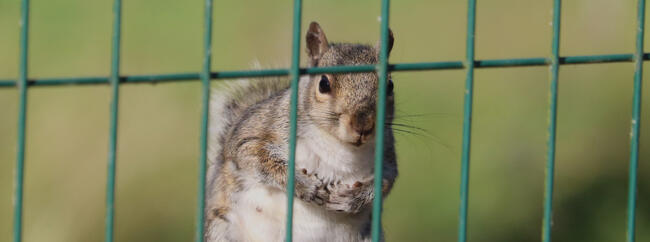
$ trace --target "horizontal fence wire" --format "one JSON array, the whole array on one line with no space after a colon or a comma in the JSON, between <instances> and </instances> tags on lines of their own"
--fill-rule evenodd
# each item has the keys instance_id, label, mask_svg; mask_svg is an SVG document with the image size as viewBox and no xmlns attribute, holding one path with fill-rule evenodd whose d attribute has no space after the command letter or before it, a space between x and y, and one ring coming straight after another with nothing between
<instances>
[{"instance_id":1,"label":"horizontal fence wire","mask_svg":"<svg viewBox=\"0 0 650 242\"><path fill-rule=\"evenodd\" d=\"M29 0L22 0L21 5L20 34L19 78L16 84L18 86L19 98L19 103L17 135L17 147L14 190L14 221L13 242L20 242L22 239L22 226L23 202L25 154L25 143L27 102L28 54Z\"/></svg>"},{"instance_id":2,"label":"horizontal fence wire","mask_svg":"<svg viewBox=\"0 0 650 242\"><path fill-rule=\"evenodd\" d=\"M552 208L553 202L554 180L556 144L556 132L558 92L559 70L559 65L561 14L561 0L554 0L552 25L551 62L549 80L550 78L548 116L547 160L545 172L544 204L544 208L542 224L542 242L550 242L552 238Z\"/></svg>"},{"instance_id":3,"label":"horizontal fence wire","mask_svg":"<svg viewBox=\"0 0 650 242\"><path fill-rule=\"evenodd\" d=\"M173 73L169 74L134 75L120 76L119 80L121 84L142 83L148 83L152 84L169 82L190 81L201 80L200 73ZM441 62L392 63L388 65L388 71L400 72L405 71L416 71L439 70L462 69L468 68L468 64L461 61L445 61ZM89 77L36 78L27 80L27 86L85 85L106 84L110 84L109 77L95 76ZM495 59L487 60L477 60L473 62L474 68L493 68L510 67L533 66L551 66L552 60L548 58L539 57L537 58ZM559 65L576 64L588 64L622 62L634 62L634 54L612 54L610 55L596 55L559 57ZM243 70L211 72L210 79L224 79L245 78L279 76L289 76L290 69L264 69L262 70ZM378 68L373 65L359 65L357 66L343 66L300 68L299 74L345 73L366 72L375 72ZM4 79L0 81L0 88L5 87L13 87L17 86L18 80ZM643 60L650 60L650 53L643 53Z\"/></svg>"},{"instance_id":4,"label":"horizontal fence wire","mask_svg":"<svg viewBox=\"0 0 650 242\"><path fill-rule=\"evenodd\" d=\"M637 194L637 174L639 151L639 144L641 109L642 85L643 74L644 42L645 16L645 0L639 0L637 8L637 26L636 39L635 66L633 104L630 137L630 154L629 171L628 194L627 226L626 233L627 242L635 242L635 234L636 224L635 218Z\"/></svg>"}]
</instances>

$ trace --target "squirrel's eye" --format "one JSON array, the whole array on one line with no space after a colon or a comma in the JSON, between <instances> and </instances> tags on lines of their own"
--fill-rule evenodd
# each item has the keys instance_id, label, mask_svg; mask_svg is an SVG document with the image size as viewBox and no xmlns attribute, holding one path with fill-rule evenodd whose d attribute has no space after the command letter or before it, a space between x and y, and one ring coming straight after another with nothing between
<instances>
[{"instance_id":1,"label":"squirrel's eye","mask_svg":"<svg viewBox=\"0 0 650 242\"><path fill-rule=\"evenodd\" d=\"M331 90L330 82L326 75L322 75L319 84L319 92L322 93L329 93Z\"/></svg>"},{"instance_id":2,"label":"squirrel's eye","mask_svg":"<svg viewBox=\"0 0 650 242\"><path fill-rule=\"evenodd\" d=\"M389 79L387 87L387 92L388 96L393 95L393 91L394 85L392 79Z\"/></svg>"}]
</instances>

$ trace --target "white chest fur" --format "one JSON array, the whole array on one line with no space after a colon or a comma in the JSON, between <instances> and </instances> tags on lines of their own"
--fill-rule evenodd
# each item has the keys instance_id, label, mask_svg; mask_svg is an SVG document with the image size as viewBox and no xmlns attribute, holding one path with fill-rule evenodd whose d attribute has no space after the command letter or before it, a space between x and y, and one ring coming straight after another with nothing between
<instances>
[{"instance_id":1,"label":"white chest fur","mask_svg":"<svg viewBox=\"0 0 650 242\"><path fill-rule=\"evenodd\" d=\"M252 188L241 194L237 204L233 208L229 218L235 227L242 230L236 232L238 237L243 241L284 241L286 218L286 193L259 185L259 187ZM324 210L322 207L306 203L296 199L294 203L293 236L294 241L335 242L348 242L363 241L359 234L368 218L367 211L354 215L339 214Z\"/></svg>"},{"instance_id":2,"label":"white chest fur","mask_svg":"<svg viewBox=\"0 0 650 242\"><path fill-rule=\"evenodd\" d=\"M296 165L298 169L307 169L309 173L317 173L319 177L323 178L327 181L339 181L352 184L356 181L369 178L372 174L374 167L374 144L371 143L365 144L361 147L354 147L347 144L343 144L333 137L314 127L308 127L301 133L296 146Z\"/></svg>"},{"instance_id":3,"label":"white chest fur","mask_svg":"<svg viewBox=\"0 0 650 242\"><path fill-rule=\"evenodd\" d=\"M298 170L307 169L310 173L314 172L327 181L339 181L351 184L358 180L366 179L372 175L374 154L371 143L359 149L349 147L326 135L317 133L321 131L308 129L299 136L296 148L296 166ZM247 190L239 195L238 203L234 205L230 218L232 223L243 230L237 233L245 241L283 241L285 236L286 206L286 193L261 184L250 183ZM328 211L321 207L294 199L294 210L293 235L294 241L336 241L347 242L362 241L359 234L368 218L368 210L355 215L345 214Z\"/></svg>"}]
</instances>

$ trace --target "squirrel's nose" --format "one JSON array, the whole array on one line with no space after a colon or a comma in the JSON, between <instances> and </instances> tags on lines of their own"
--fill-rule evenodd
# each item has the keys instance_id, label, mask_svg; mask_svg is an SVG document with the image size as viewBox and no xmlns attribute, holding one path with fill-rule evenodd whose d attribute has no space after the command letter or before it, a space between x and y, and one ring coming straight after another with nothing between
<instances>
[{"instance_id":1,"label":"squirrel's nose","mask_svg":"<svg viewBox=\"0 0 650 242\"><path fill-rule=\"evenodd\" d=\"M374 122L371 126L364 128L358 128L354 130L360 135L363 136L367 136L372 133L372 132L374 128Z\"/></svg>"},{"instance_id":2,"label":"squirrel's nose","mask_svg":"<svg viewBox=\"0 0 650 242\"><path fill-rule=\"evenodd\" d=\"M365 117L367 118L357 118L352 120L350 124L351 128L358 134L361 136L367 136L371 134L373 132L375 123L374 121L375 120L370 117Z\"/></svg>"}]
</instances>

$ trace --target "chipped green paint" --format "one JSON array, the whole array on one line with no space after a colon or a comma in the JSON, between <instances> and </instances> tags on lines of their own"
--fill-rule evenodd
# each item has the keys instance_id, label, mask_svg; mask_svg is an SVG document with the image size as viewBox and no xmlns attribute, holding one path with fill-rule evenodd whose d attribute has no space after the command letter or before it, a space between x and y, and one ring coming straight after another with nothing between
<instances>
[{"instance_id":1,"label":"chipped green paint","mask_svg":"<svg viewBox=\"0 0 650 242\"><path fill-rule=\"evenodd\" d=\"M634 85L633 104L630 138L630 153L628 194L627 227L626 236L627 242L635 242L635 234L636 224L635 218L637 194L637 174L639 151L640 120L641 114L642 79L643 78L644 40L645 16L645 0L638 0L637 15L636 50L634 55L635 65Z\"/></svg>"}]
</instances>

